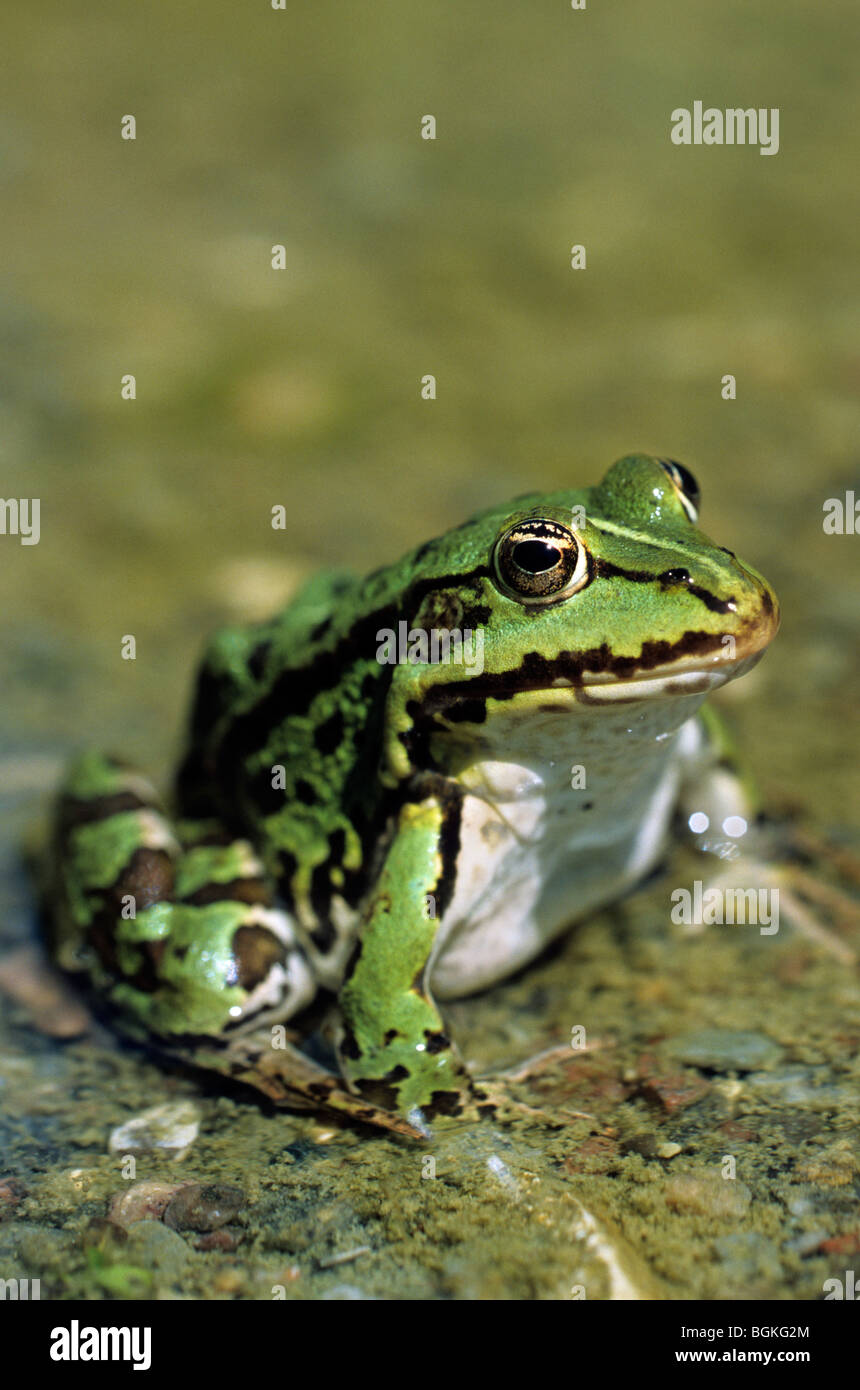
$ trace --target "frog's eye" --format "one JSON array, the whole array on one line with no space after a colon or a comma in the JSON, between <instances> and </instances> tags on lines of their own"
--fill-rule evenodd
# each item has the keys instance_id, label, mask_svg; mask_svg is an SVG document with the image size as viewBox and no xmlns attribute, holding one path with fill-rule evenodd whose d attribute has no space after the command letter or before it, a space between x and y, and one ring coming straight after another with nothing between
<instances>
[{"instance_id":1,"label":"frog's eye","mask_svg":"<svg viewBox=\"0 0 860 1390\"><path fill-rule=\"evenodd\" d=\"M525 603L538 604L557 601L570 595L583 585L588 577L588 557L585 548L568 528L552 520L531 518L515 524L502 534L495 546L493 557L494 571L500 587L512 596Z\"/></svg>"},{"instance_id":2,"label":"frog's eye","mask_svg":"<svg viewBox=\"0 0 860 1390\"><path fill-rule=\"evenodd\" d=\"M700 500L700 491L697 481L690 471L683 465L674 460L660 459L659 461L671 479L679 495L683 506L691 522L697 522Z\"/></svg>"}]
</instances>

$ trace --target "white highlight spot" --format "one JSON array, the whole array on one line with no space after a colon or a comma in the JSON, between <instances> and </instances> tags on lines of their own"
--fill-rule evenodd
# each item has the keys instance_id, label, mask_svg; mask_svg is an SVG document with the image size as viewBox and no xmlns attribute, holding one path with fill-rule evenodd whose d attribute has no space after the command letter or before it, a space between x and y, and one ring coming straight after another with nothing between
<instances>
[{"instance_id":1,"label":"white highlight spot","mask_svg":"<svg viewBox=\"0 0 860 1390\"><path fill-rule=\"evenodd\" d=\"M505 1162L497 1154L491 1154L486 1161L486 1166L494 1175L505 1189L511 1193L518 1193L519 1185Z\"/></svg>"},{"instance_id":2,"label":"white highlight spot","mask_svg":"<svg viewBox=\"0 0 860 1390\"><path fill-rule=\"evenodd\" d=\"M230 1017L241 1017L243 1011L241 1007L235 1005L230 1007L229 1011Z\"/></svg>"},{"instance_id":3,"label":"white highlight spot","mask_svg":"<svg viewBox=\"0 0 860 1390\"><path fill-rule=\"evenodd\" d=\"M722 827L724 833L733 838L740 838L747 832L748 826L747 821L743 818L739 816L729 816L724 821Z\"/></svg>"},{"instance_id":4,"label":"white highlight spot","mask_svg":"<svg viewBox=\"0 0 860 1390\"><path fill-rule=\"evenodd\" d=\"M702 833L708 829L709 825L709 818L704 812L696 812L690 816L688 822L689 828L693 833L698 834Z\"/></svg>"}]
</instances>

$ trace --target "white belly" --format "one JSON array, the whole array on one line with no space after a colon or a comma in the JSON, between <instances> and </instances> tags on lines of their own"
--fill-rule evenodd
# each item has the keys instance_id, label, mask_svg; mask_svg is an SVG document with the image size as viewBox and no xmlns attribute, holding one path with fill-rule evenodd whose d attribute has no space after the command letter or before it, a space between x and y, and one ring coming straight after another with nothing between
<instances>
[{"instance_id":1,"label":"white belly","mask_svg":"<svg viewBox=\"0 0 860 1390\"><path fill-rule=\"evenodd\" d=\"M468 791L464 801L455 893L442 919L430 967L431 990L440 999L461 997L497 982L537 955L564 927L619 897L654 866L660 856L676 801L686 750L696 741L695 726L687 723L702 697L686 697L597 709L582 706L573 713L537 715L504 720L503 744L516 750L516 758L480 756L459 779ZM571 769L584 767L586 787L571 787Z\"/></svg>"}]
</instances>

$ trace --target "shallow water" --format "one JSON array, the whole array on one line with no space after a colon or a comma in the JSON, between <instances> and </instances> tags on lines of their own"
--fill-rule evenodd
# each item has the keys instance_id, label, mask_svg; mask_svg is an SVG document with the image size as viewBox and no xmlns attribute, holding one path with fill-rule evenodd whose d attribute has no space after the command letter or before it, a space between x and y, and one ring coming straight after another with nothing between
<instances>
[{"instance_id":1,"label":"shallow water","mask_svg":"<svg viewBox=\"0 0 860 1390\"><path fill-rule=\"evenodd\" d=\"M1 536L0 623L4 663L0 944L11 949L38 931L26 850L40 845L51 788L71 748L97 740L166 779L179 745L192 672L206 634L223 620L266 614L318 564L371 568L506 494L594 482L616 456L640 448L685 461L702 483L704 529L766 573L783 601L783 631L760 667L722 695L770 807L793 809L830 842L856 849L860 782L856 756L858 537L824 534L822 503L857 485L856 147L848 0L814 10L796 3L620 4L578 12L478 2L439 13L411 0L278 12L213 2L198 14L146 0L132 7L69 3L53 14L5 19L9 69L0 110L5 229L2 323L3 496L41 498L39 545ZM687 864L588 925L515 981L450 1011L455 1031L478 1066L511 1065L586 1026L596 1051L548 1067L526 1098L585 1114L561 1130L454 1129L434 1142L435 1179L409 1144L304 1116L285 1115L161 1066L103 1033L65 1044L40 1035L23 1006L3 1003L0 1021L2 1168L20 1184L0 1214L0 1251L53 1296L119 1296L133 1287L104 1269L143 1268L154 1297L269 1298L276 1284L290 1297L565 1298L580 1284L593 1296L813 1298L847 1266L857 1230L857 973L823 944L789 932L685 935L668 924L668 888L696 876ZM113 1127L151 1105L180 1100L199 1106L200 1132L184 1160L142 1155L136 1179L233 1184L244 1194L235 1248L195 1250L196 1237L151 1222L120 1250L97 1223L128 1184L106 1142ZM669 112L695 101L781 108L780 150L673 146ZM710 1067L663 1054L670 1041L706 1029L762 1035L776 1048L749 1068L732 1037ZM617 1265L593 1254L583 1207L607 1234ZM725 1154L737 1158L735 1185L714 1182ZM587 245L587 270L569 269L570 245ZM122 635L137 637L137 661L120 660ZM437 140L419 138L423 114L436 114ZM137 140L119 139L124 114L136 114ZM720 398L723 374L737 375L737 399ZM272 244L286 246L286 270L270 269ZM437 399L420 399L424 374L437 376ZM123 374L136 375L137 399L120 398ZM286 529L269 525L275 505L287 507Z\"/></svg>"}]
</instances>

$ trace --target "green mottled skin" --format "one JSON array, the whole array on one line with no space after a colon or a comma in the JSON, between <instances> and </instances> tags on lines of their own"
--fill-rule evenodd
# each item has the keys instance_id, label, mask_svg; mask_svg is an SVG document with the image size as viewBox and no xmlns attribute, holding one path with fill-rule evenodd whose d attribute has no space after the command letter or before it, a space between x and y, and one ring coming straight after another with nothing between
<instances>
[{"instance_id":1,"label":"green mottled skin","mask_svg":"<svg viewBox=\"0 0 860 1390\"><path fill-rule=\"evenodd\" d=\"M562 675L571 706L596 680L631 681L655 668L713 668L728 637L746 652L761 649L776 629L776 603L764 579L699 532L676 482L658 460L634 455L617 463L596 488L530 495L493 508L362 580L338 574L318 576L272 621L218 633L206 653L177 794L182 821L164 832L172 865L168 890L148 862L141 907L131 920L117 914L110 885L142 892L125 869L136 848L152 843L141 806L60 830L57 953L63 964L86 970L131 1027L164 1037L220 1036L249 998L230 963L236 926L252 920L246 902L230 900L231 883L255 878L261 904L283 903L315 978L339 993L341 1070L350 1088L406 1112L467 1088L425 975L445 907L455 892L457 819L464 782L488 733L544 704ZM569 528L574 508L586 509L575 538L588 554L588 581L568 595L537 606L505 588L491 562L499 538L516 523L537 518ZM379 633L405 620L410 628L482 631L483 672L458 664L382 664L378 659ZM75 765L64 788L64 801L81 814L127 791L130 774L92 753ZM226 901L185 901L225 885ZM223 843L211 844L214 825Z\"/></svg>"}]
</instances>

